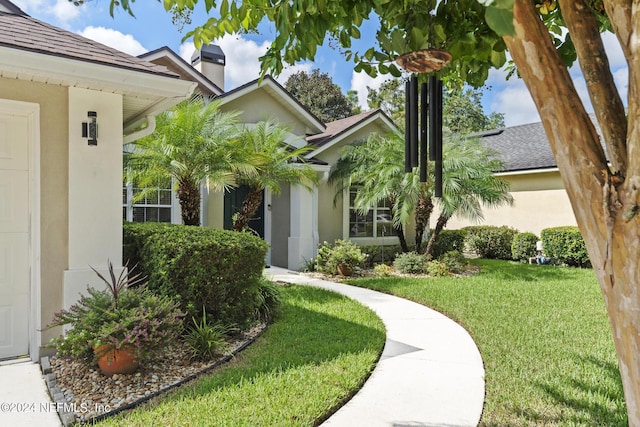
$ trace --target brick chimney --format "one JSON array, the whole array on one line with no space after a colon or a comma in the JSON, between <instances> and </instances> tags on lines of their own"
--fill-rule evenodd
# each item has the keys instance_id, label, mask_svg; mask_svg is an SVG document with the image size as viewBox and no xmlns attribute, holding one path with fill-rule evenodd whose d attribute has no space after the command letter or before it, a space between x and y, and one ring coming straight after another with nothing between
<instances>
[{"instance_id":1,"label":"brick chimney","mask_svg":"<svg viewBox=\"0 0 640 427\"><path fill-rule=\"evenodd\" d=\"M201 49L194 52L191 58L191 65L202 74L224 91L224 81L225 55L220 47L216 45L203 45Z\"/></svg>"}]
</instances>

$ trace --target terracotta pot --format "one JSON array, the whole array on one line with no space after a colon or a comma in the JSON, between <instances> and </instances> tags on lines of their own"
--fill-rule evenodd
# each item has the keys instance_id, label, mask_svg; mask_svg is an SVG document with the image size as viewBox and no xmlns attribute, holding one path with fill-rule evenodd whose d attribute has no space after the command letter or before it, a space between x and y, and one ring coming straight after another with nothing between
<instances>
[{"instance_id":1,"label":"terracotta pot","mask_svg":"<svg viewBox=\"0 0 640 427\"><path fill-rule=\"evenodd\" d=\"M353 273L353 269L350 265L346 264L339 264L338 267L338 271L340 275L345 276L351 276Z\"/></svg>"},{"instance_id":2,"label":"terracotta pot","mask_svg":"<svg viewBox=\"0 0 640 427\"><path fill-rule=\"evenodd\" d=\"M133 349L127 347L119 349L115 349L110 345L106 344L95 348L94 351L98 360L98 365L103 373L108 376L112 376L114 374L129 374L135 372L138 368L139 362Z\"/></svg>"}]
</instances>

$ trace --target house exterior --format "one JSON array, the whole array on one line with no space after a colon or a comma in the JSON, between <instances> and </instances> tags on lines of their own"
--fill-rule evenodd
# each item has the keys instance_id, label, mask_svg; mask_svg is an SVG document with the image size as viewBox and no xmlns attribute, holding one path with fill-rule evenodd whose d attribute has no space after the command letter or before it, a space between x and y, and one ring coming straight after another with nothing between
<instances>
[{"instance_id":1,"label":"house exterior","mask_svg":"<svg viewBox=\"0 0 640 427\"><path fill-rule=\"evenodd\" d=\"M349 207L349 194L345 194L334 206L335 189L326 182L331 167L339 158L343 147L365 139L373 132L385 134L395 129L393 122L379 109L329 123L324 123L316 117L275 80L268 76L224 92L224 72L225 56L218 46L209 45L194 53L190 65L165 46L140 57L165 66L186 80L197 82L199 93L222 100L222 110L238 111L240 120L249 127L267 119L285 125L290 129L288 143L297 147L308 144L314 148L307 156L307 160L320 176L321 183L310 192L299 185L286 186L278 196L265 191L263 205L250 226L270 244L266 263L299 270L307 260L315 257L319 242L340 239L350 239L360 244L397 244L397 238L393 236L387 207L375 207L366 215L359 215ZM230 228L232 216L241 205L243 193L242 188L225 193L211 191L203 187L202 225L215 228ZM173 200L165 199L163 219L180 224L179 205ZM155 205L129 207L129 219L143 220L143 210L156 209ZM157 214L153 212L148 216L153 220Z\"/></svg>"},{"instance_id":2,"label":"house exterior","mask_svg":"<svg viewBox=\"0 0 640 427\"><path fill-rule=\"evenodd\" d=\"M556 226L577 225L573 211L543 127L541 123L532 123L480 133L476 135L484 145L495 152L497 156L503 163L504 169L495 173L509 183L514 202L512 206L503 206L499 208L484 208L484 225L508 226L523 232L532 232L539 236L542 229ZM447 225L447 229L456 229L475 224L453 217Z\"/></svg>"},{"instance_id":3,"label":"house exterior","mask_svg":"<svg viewBox=\"0 0 640 427\"><path fill-rule=\"evenodd\" d=\"M183 80L166 68L126 54L30 17L8 0L0 0L0 359L26 355L37 361L43 344L59 334L59 330L40 331L52 320L54 312L70 306L88 285L101 286L90 266L105 273L108 259L119 269L122 255L122 142L153 130L153 117L190 95L198 84Z\"/></svg>"}]
</instances>

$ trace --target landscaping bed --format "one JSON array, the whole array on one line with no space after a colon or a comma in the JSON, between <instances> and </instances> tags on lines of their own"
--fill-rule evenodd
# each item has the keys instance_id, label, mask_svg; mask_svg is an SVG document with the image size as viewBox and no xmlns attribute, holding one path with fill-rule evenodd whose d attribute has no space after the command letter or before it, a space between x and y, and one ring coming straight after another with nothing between
<instances>
[{"instance_id":1,"label":"landscaping bed","mask_svg":"<svg viewBox=\"0 0 640 427\"><path fill-rule=\"evenodd\" d=\"M230 343L225 353L214 359L207 361L192 360L184 347L177 346L167 351L164 356L140 367L138 371L132 374L115 374L110 377L102 374L97 366L91 367L80 361L54 356L50 358L51 373L48 382L50 393L58 405L61 419L66 426L76 421L85 422L92 422L136 406L175 387L183 384L226 363L255 340L266 328L267 324L261 324L241 334Z\"/></svg>"}]
</instances>

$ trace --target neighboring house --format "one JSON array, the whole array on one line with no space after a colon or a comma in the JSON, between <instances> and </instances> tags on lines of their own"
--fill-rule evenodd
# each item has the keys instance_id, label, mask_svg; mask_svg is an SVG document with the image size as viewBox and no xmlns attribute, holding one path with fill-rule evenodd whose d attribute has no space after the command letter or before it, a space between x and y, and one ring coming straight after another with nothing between
<instances>
[{"instance_id":1,"label":"neighboring house","mask_svg":"<svg viewBox=\"0 0 640 427\"><path fill-rule=\"evenodd\" d=\"M122 220L121 215L122 151L123 141L134 139L154 129L154 116L189 96L198 84L183 80L166 68L126 54L30 17L8 0L0 0L0 359L28 354L36 361L41 347L61 330L40 331L52 319L54 312L70 306L89 285L101 285L90 266L105 272L108 259L119 269L122 255ZM90 125L95 118L97 125L97 138Z\"/></svg>"},{"instance_id":2,"label":"neighboring house","mask_svg":"<svg viewBox=\"0 0 640 427\"><path fill-rule=\"evenodd\" d=\"M549 144L542 123L533 123L484 132L477 135L483 144L494 151L503 163L505 169L495 174L510 183L510 192L514 199L513 205L494 209L484 208L484 220L481 224L500 226L510 226L522 232L527 231L540 235L540 231L544 228L577 224L572 208ZM447 229L455 229L474 224L454 217L448 222Z\"/></svg>"},{"instance_id":3,"label":"neighboring house","mask_svg":"<svg viewBox=\"0 0 640 427\"><path fill-rule=\"evenodd\" d=\"M265 192L263 204L250 226L271 245L266 263L298 270L303 266L305 261L315 257L319 242L340 239L351 239L360 244L396 244L398 239L393 236L389 220L389 209L384 206L374 208L366 215L357 215L349 206L349 194L345 194L334 206L335 189L326 183L330 167L338 160L343 146L364 140L373 132L385 134L395 129L393 122L378 109L326 124L316 117L275 80L269 76L256 80L224 93L224 75L225 55L218 46L208 45L193 54L192 66L166 47L141 55L141 58L163 65L186 80L197 82L201 94L222 99L222 110L240 112L240 119L245 125L252 126L263 120L270 120L287 126L290 131L289 144L296 146L310 144L313 148L306 158L322 178L321 183L310 192L299 185L286 186L278 196ZM202 225L216 228L231 228L233 214L238 210L246 190L241 188L226 193L210 192L203 188ZM125 204L125 218L132 220L162 220L180 223L179 205L174 200L160 195L137 205ZM165 204L154 204L162 200Z\"/></svg>"}]
</instances>

